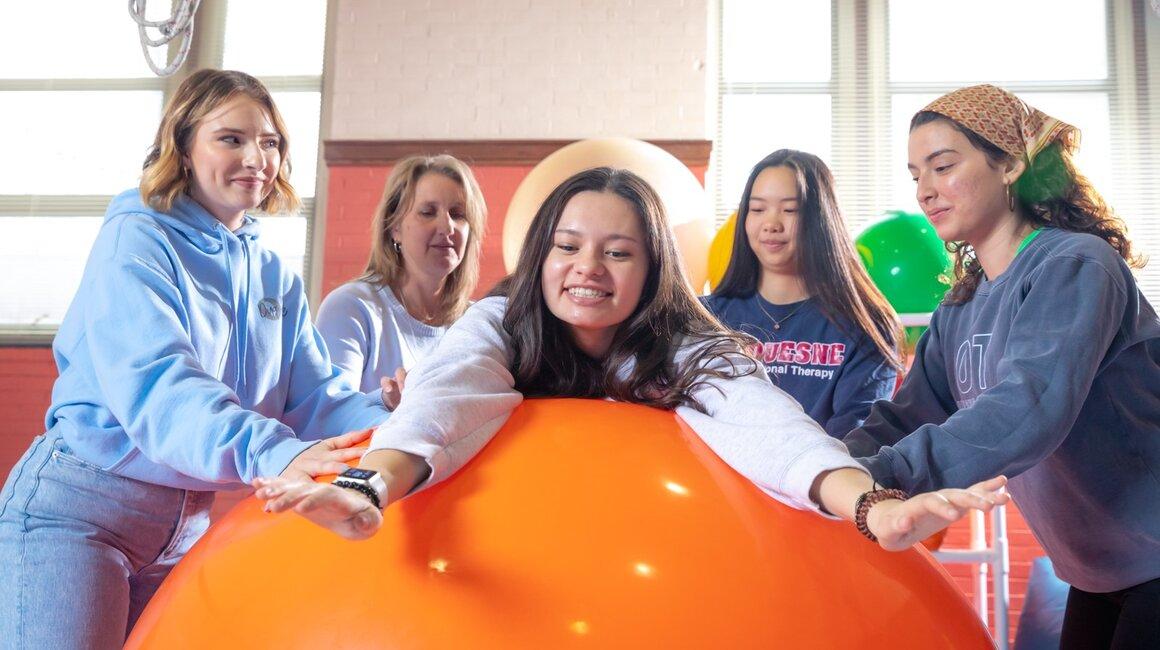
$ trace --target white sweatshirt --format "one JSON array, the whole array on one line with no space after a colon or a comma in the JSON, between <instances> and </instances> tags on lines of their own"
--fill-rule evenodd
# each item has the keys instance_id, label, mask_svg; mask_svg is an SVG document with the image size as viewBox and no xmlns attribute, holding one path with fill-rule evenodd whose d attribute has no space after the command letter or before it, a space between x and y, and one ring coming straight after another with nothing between
<instances>
[{"instance_id":1,"label":"white sweatshirt","mask_svg":"<svg viewBox=\"0 0 1160 650\"><path fill-rule=\"evenodd\" d=\"M360 391L378 394L381 377L393 377L397 369L402 368L408 371L435 346L448 327L427 325L411 316L389 287L373 285L365 281L359 280L342 285L330 293L320 305L315 325L325 342L333 365L339 368L342 377Z\"/></svg>"},{"instance_id":2,"label":"white sweatshirt","mask_svg":"<svg viewBox=\"0 0 1160 650\"><path fill-rule=\"evenodd\" d=\"M432 472L424 487L448 477L468 462L495 434L524 398L514 387L510 339L502 325L507 298L495 297L476 302L446 333L437 348L408 374L405 398L391 417L375 431L368 450L395 449L425 458ZM794 508L818 510L808 492L819 473L844 467L864 471L841 442L827 435L790 396L773 386L760 365L753 374L729 379L710 379L692 394L704 406L706 414L685 405L675 411L720 458L770 496ZM675 357L678 364L697 349L695 345L682 346ZM709 361L713 366L728 371L730 362L722 357Z\"/></svg>"}]
</instances>

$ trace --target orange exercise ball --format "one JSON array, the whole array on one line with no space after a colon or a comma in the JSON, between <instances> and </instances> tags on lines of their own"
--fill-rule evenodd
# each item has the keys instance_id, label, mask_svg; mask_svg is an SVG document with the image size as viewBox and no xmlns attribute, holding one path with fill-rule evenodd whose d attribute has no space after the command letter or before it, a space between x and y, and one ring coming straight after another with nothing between
<instances>
[{"instance_id":1,"label":"orange exercise ball","mask_svg":"<svg viewBox=\"0 0 1160 650\"><path fill-rule=\"evenodd\" d=\"M606 166L628 169L645 179L656 191L664 204L691 285L699 293L705 284L707 276L707 255L713 232L712 212L707 194L701 184L687 166L660 147L638 140L627 138L600 138L574 142L552 153L535 166L519 185L510 202L503 225L503 254L506 271L513 271L530 224L536 212L553 189L574 174L593 167Z\"/></svg>"},{"instance_id":2,"label":"orange exercise ball","mask_svg":"<svg viewBox=\"0 0 1160 650\"><path fill-rule=\"evenodd\" d=\"M253 497L241 503L206 534L160 588L128 640L127 648L316 648L338 647L443 648L671 648L992 648L990 638L963 595L925 551L885 552L861 537L849 523L832 521L778 504L728 467L670 412L635 405L574 399L526 401L485 449L456 475L389 508L379 534L365 542L347 542L291 513L266 514Z\"/></svg>"}]
</instances>

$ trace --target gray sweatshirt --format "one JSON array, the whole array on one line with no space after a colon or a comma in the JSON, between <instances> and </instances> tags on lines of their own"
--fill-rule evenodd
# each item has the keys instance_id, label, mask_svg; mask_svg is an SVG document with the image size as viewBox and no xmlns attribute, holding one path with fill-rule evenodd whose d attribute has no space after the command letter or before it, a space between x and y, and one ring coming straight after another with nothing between
<instances>
[{"instance_id":1,"label":"gray sweatshirt","mask_svg":"<svg viewBox=\"0 0 1160 650\"><path fill-rule=\"evenodd\" d=\"M447 332L436 348L413 369L407 378L403 400L388 421L375 431L368 450L397 449L425 458L433 471L425 486L446 478L467 463L497 432L523 398L514 388L510 339L502 325L506 298L487 298L473 305ZM839 468L862 468L838 441L825 434L791 397L774 387L761 367L753 374L726 380L713 380L694 393L708 413L682 406L675 411L721 459L772 497L795 508L819 510L809 497L809 490L818 473ZM679 364L698 346L691 344L680 347L674 361ZM708 363L727 371L729 361L717 358Z\"/></svg>"},{"instance_id":2,"label":"gray sweatshirt","mask_svg":"<svg viewBox=\"0 0 1160 650\"><path fill-rule=\"evenodd\" d=\"M1084 591L1110 592L1160 577L1160 320L1139 290L1129 268L1109 245L1097 237L1047 228L1019 254L1004 274L982 283L969 303L939 307L918 347L914 364L894 400L877 402L863 426L844 438L851 452L862 460L879 482L911 492L966 486L1000 473L1011 477L1010 491L1061 578Z\"/></svg>"}]
</instances>

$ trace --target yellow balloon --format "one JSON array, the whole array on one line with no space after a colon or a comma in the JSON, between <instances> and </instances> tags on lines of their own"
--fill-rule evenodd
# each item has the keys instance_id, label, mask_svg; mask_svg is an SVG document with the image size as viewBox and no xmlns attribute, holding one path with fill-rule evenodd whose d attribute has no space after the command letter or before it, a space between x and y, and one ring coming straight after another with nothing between
<instances>
[{"instance_id":1,"label":"yellow balloon","mask_svg":"<svg viewBox=\"0 0 1160 650\"><path fill-rule=\"evenodd\" d=\"M710 290L715 289L724 276L731 258L731 254L734 243L734 235L737 219L737 214L735 210L716 233L711 242L708 257L708 279Z\"/></svg>"},{"instance_id":2,"label":"yellow balloon","mask_svg":"<svg viewBox=\"0 0 1160 650\"><path fill-rule=\"evenodd\" d=\"M505 267L508 272L514 271L529 226L537 210L553 189L575 173L594 167L608 166L630 170L640 176L652 186L663 202L690 284L699 292L706 284L709 243L713 233L712 214L707 194L695 175L679 160L661 148L645 142L628 138L601 138L579 141L568 145L549 155L531 170L518 187L510 202L503 226L503 254Z\"/></svg>"}]
</instances>

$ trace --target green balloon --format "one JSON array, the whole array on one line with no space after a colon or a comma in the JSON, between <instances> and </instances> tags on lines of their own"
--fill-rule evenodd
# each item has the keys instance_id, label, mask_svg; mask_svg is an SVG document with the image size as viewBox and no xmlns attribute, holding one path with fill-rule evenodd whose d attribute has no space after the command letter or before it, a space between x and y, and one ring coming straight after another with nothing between
<instances>
[{"instance_id":1,"label":"green balloon","mask_svg":"<svg viewBox=\"0 0 1160 650\"><path fill-rule=\"evenodd\" d=\"M934 228L924 216L900 211L887 212L887 217L867 227L856 239L856 248L871 278L898 313L931 313L940 303L949 287L945 280L950 276L952 264L943 242L938 237Z\"/></svg>"}]
</instances>

